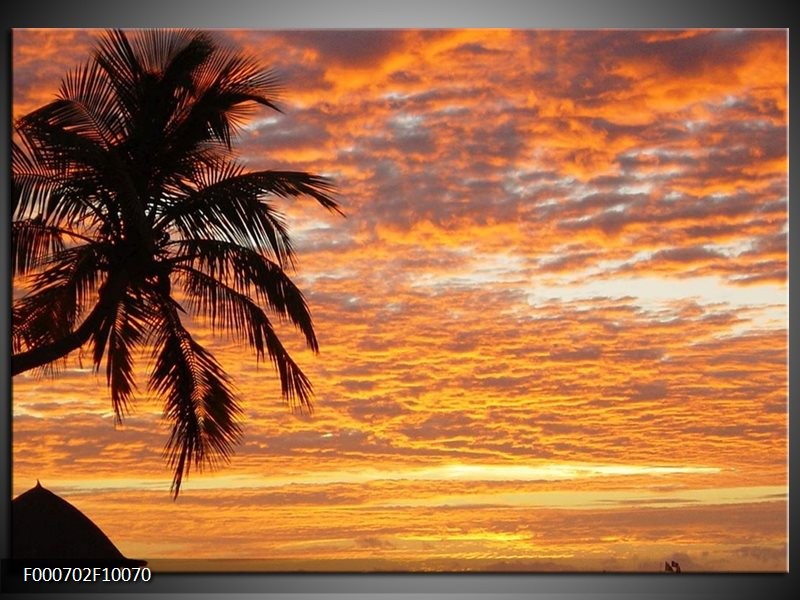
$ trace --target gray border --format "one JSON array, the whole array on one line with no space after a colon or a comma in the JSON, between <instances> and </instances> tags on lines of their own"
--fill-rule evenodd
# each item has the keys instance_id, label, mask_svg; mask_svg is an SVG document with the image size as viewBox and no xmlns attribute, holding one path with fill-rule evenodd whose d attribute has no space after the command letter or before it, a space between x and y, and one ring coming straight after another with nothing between
<instances>
[{"instance_id":1,"label":"gray border","mask_svg":"<svg viewBox=\"0 0 800 600\"><path fill-rule=\"evenodd\" d=\"M597 28L731 27L790 27L789 18L782 2L771 0L733 4L719 0L529 0L407 0L400 2L388 0L140 0L134 2L106 2L102 0L29 0L4 9L1 17L4 27L107 27L111 26L148 27L185 26L207 28L362 28L440 27Z\"/></svg>"},{"instance_id":2,"label":"gray border","mask_svg":"<svg viewBox=\"0 0 800 600\"><path fill-rule=\"evenodd\" d=\"M101 0L25 0L0 11L4 35L0 43L0 81L5 84L6 97L0 106L0 178L2 211L0 215L0 336L3 340L0 361L0 381L6 387L0 397L0 460L5 476L0 478L0 498L10 499L10 384L8 373L9 280L8 275L8 150L10 107L10 29L16 27L143 27L188 26L207 28L499 27L541 28L672 27L790 27L787 9L777 2L749 2L743 6L721 1L671 0L408 0L392 2L388 0L294 0L286 3L273 0L139 0L113 3ZM475 575L436 574L346 575L174 575L158 576L146 587L91 588L82 587L60 588L62 592L112 594L116 592L138 592L159 597L167 592L209 593L229 598L244 592L262 592L273 598L345 598L357 593L382 598L418 597L445 598L481 597L526 598L617 598L621 594L645 598L682 597L787 597L792 575L689 575L678 577L643 575ZM8 501L0 502L0 556L8 556ZM796 389L798 373L796 357L790 352L789 390ZM790 535L790 571L796 571L797 542ZM798 242L790 236L790 258L796 256ZM796 230L798 216L790 209L790 230ZM790 298L798 292L798 282L790 279ZM795 435L790 435L790 456L795 455ZM794 434L796 417L790 412L790 434ZM794 173L797 160L790 156L790 169ZM54 590L25 588L31 591L49 592ZM790 324L795 310L790 302ZM789 476L797 469L792 462ZM795 336L790 326L790 343Z\"/></svg>"}]
</instances>

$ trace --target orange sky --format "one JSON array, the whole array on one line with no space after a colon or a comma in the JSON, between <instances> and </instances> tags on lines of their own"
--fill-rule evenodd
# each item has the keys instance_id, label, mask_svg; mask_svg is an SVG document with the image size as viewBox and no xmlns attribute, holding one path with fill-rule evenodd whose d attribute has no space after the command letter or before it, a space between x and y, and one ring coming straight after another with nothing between
<instances>
[{"instance_id":1,"label":"orange sky","mask_svg":"<svg viewBox=\"0 0 800 600\"><path fill-rule=\"evenodd\" d=\"M282 113L259 112L238 140L247 167L304 170L333 177L346 219L304 201L285 205L299 260L295 279L308 297L322 351L313 356L290 328L282 336L315 387L314 416L294 414L283 405L272 369L196 321L194 330L228 369L246 405L245 436L229 466L215 473L191 474L176 503L169 496L170 473L160 454L167 437L159 402L145 394L148 361L140 359L138 408L117 430L103 376L91 373L76 357L55 381L22 374L13 380L14 496L31 487L37 478L91 516L128 555L151 559L221 558L262 559L261 568L390 569L655 570L674 557L688 570L783 570L787 568L787 52L785 31L385 31L216 32L220 39L260 57L283 78ZM86 57L96 32L47 30L13 32L14 115L19 116L51 99L62 75Z\"/></svg>"}]
</instances>

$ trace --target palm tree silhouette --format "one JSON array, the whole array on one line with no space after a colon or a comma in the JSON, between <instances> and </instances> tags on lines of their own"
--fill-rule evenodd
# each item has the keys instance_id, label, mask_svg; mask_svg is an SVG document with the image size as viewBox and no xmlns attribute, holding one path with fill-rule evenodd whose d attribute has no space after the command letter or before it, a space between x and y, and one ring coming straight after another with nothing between
<instances>
[{"instance_id":1,"label":"palm tree silhouette","mask_svg":"<svg viewBox=\"0 0 800 600\"><path fill-rule=\"evenodd\" d=\"M164 454L174 471L171 489L176 498L192 464L197 468L228 458L241 433L237 418L241 410L228 377L215 358L194 339L181 318L187 312L208 318L212 326L248 343L259 360L268 356L279 375L283 398L293 406L310 409L311 384L279 340L268 314L295 325L312 351L319 351L307 303L286 272L294 263L294 252L284 219L272 201L308 195L330 211L340 212L329 180L303 172L275 171L249 172L236 163L231 142L245 118L260 104L274 110L279 87L273 74L251 58L219 45L207 33L194 31L108 31L98 41L90 61L65 76L56 99L15 122L12 144L12 275L26 277L31 291L12 305L12 374L40 367L52 369L71 352L88 345L95 370L104 362L115 417L119 423L128 411L135 389L133 351L151 347L153 363L148 388L164 398L164 414L172 425Z\"/></svg>"}]
</instances>

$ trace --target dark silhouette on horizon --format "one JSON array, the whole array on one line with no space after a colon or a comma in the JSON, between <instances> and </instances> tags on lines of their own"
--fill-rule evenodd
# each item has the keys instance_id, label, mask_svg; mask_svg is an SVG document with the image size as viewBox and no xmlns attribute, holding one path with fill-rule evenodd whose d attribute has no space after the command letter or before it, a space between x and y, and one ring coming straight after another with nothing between
<instances>
[{"instance_id":1,"label":"dark silhouette on horizon","mask_svg":"<svg viewBox=\"0 0 800 600\"><path fill-rule=\"evenodd\" d=\"M270 359L279 377L283 399L299 410L311 410L312 385L277 337L270 315L294 325L315 353L319 347L305 298L286 273L296 264L290 236L275 201L308 196L330 211L340 213L330 180L301 171L247 171L235 161L232 142L245 117L259 106L279 111L274 100L280 89L273 74L255 60L219 45L205 32L149 30L131 34L113 30L102 35L89 61L66 75L54 101L18 119L12 131L12 276L29 276L31 291L12 305L12 374L42 368L55 372L69 353L86 347L95 371L104 363L115 419L121 423L135 397L134 351L153 348L148 389L164 399L164 415L172 426L164 453L174 473L171 489L176 498L191 467L200 468L227 460L240 438L240 407L229 378L213 355L194 339L182 320L184 312L208 318L212 326L249 345L258 360ZM181 289L186 301L177 302L174 290Z\"/></svg>"},{"instance_id":2,"label":"dark silhouette on horizon","mask_svg":"<svg viewBox=\"0 0 800 600\"><path fill-rule=\"evenodd\" d=\"M12 534L11 538L12 546L11 555L12 559L45 560L60 559L103 561L106 565L110 562L122 565L135 566L144 566L146 561L126 558L116 547L104 532L81 511L65 500L44 487L37 481L36 486L14 498L11 505Z\"/></svg>"},{"instance_id":3,"label":"dark silhouette on horizon","mask_svg":"<svg viewBox=\"0 0 800 600\"><path fill-rule=\"evenodd\" d=\"M681 569L679 563L673 560L671 563L667 561L665 561L665 571L668 572L681 573Z\"/></svg>"}]
</instances>

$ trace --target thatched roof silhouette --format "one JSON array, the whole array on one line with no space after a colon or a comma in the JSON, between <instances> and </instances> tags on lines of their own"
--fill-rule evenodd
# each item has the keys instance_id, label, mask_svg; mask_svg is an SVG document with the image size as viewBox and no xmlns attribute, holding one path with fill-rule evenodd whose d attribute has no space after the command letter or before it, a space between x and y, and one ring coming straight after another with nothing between
<instances>
[{"instance_id":1,"label":"thatched roof silhouette","mask_svg":"<svg viewBox=\"0 0 800 600\"><path fill-rule=\"evenodd\" d=\"M126 559L101 529L79 510L67 501L45 488L37 480L37 485L12 500L11 514L12 520L12 558L17 559L58 559L96 561L143 565L145 561Z\"/></svg>"}]
</instances>

